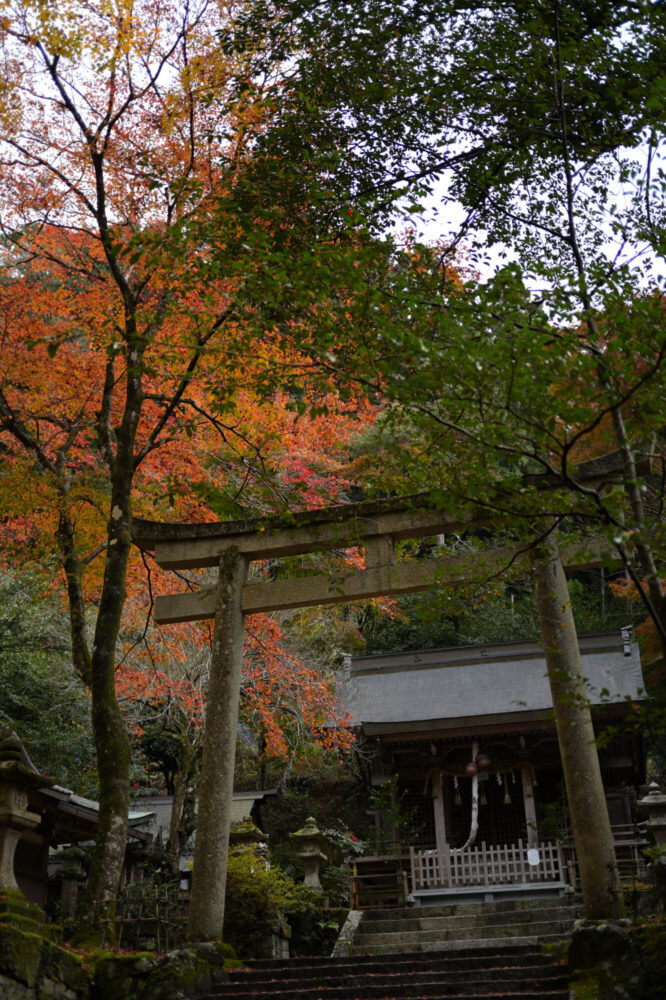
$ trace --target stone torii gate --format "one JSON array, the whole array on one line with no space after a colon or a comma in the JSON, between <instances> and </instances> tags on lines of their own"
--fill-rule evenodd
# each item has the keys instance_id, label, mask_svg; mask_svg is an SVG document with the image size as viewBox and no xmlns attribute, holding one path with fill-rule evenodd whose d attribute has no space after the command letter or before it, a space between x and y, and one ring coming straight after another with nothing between
<instances>
[{"instance_id":1,"label":"stone torii gate","mask_svg":"<svg viewBox=\"0 0 666 1000\"><path fill-rule=\"evenodd\" d=\"M244 617L249 614L414 592L433 587L479 583L503 571L518 576L530 571L530 554L517 554L514 546L480 554L395 563L394 541L458 532L489 524L488 508L471 508L460 518L433 509L426 494L405 498L336 506L284 516L217 523L164 523L133 519L133 541L143 550L154 551L159 566L172 570L219 567L218 586L156 598L154 617L157 624L215 619L200 786L188 938L195 941L220 939L222 932L227 861L244 638ZM365 570L261 582L247 581L250 562L353 546L365 547ZM607 553L598 540L588 539L562 551L562 562L571 570L598 567ZM621 467L617 453L581 464L577 476L588 485L617 478ZM525 478L548 490L560 484L554 477L542 475Z\"/></svg>"}]
</instances>

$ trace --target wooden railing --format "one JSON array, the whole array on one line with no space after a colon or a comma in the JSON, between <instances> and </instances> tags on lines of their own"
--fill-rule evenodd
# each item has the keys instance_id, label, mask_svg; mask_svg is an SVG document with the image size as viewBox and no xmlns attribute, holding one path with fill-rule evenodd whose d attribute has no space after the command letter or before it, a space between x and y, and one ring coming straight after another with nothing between
<instances>
[{"instance_id":1,"label":"wooden railing","mask_svg":"<svg viewBox=\"0 0 666 1000\"><path fill-rule=\"evenodd\" d=\"M530 864L527 846L519 840L513 844L495 846L482 843L462 851L447 851L442 855L436 850L420 850L411 848L410 853L413 892L430 889L462 889L489 886L566 882L570 879L559 844L553 841L539 843L538 856L530 855L536 863Z\"/></svg>"}]
</instances>

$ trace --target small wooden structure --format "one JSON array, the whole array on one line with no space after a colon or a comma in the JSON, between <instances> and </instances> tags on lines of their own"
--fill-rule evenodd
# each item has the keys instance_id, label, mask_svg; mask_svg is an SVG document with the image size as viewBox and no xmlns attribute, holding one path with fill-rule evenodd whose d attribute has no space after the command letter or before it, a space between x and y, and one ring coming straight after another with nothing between
<instances>
[{"instance_id":1,"label":"small wooden structure","mask_svg":"<svg viewBox=\"0 0 666 1000\"><path fill-rule=\"evenodd\" d=\"M407 899L425 904L447 897L483 897L515 891L562 892L576 881L575 857L567 842L561 765L544 654L537 641L360 657L349 661L339 686L343 706L358 723L366 754L371 755L372 783L379 786L397 774L399 805L413 827L407 843L386 826L385 816L376 816L378 839L384 838L386 855L355 860L354 891L356 905L399 905ZM628 629L620 633L581 637L579 642L595 727L618 726L618 733L599 753L607 806L621 868L627 876L640 860L639 846L647 841L633 823L635 786L645 781L643 744L639 733L621 728L629 705L640 698L643 685L638 650ZM472 773L476 773L479 792L478 831L473 842L468 844L472 811ZM562 822L561 838L553 837L558 811Z\"/></svg>"}]
</instances>

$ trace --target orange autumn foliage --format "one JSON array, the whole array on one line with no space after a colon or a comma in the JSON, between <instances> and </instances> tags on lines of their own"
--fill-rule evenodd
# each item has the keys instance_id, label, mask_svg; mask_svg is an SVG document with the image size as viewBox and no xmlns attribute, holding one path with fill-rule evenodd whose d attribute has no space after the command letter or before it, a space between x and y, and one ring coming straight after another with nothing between
<instances>
[{"instance_id":1,"label":"orange autumn foliage","mask_svg":"<svg viewBox=\"0 0 666 1000\"><path fill-rule=\"evenodd\" d=\"M0 375L6 403L21 422L34 430L47 460L65 470L72 487L64 499L55 478L39 468L11 434L2 433L4 517L0 529L4 559L14 565L29 550L36 562L54 562L53 540L65 498L75 523L85 599L94 604L100 592L109 475L99 437L99 401L107 370L109 311L108 289L86 282L72 282L67 271L52 263L26 266L18 279L0 289L5 319ZM219 359L188 387L187 398L165 424L162 444L149 450L136 473L135 509L140 515L175 520L212 520L217 516L205 498L231 494L241 509L259 513L342 501L350 484L345 472L349 436L373 418L373 410L361 399L342 404L332 390L324 396L319 388L315 403L328 412L316 418L294 413L287 391L275 391L270 399L262 399L251 387L270 347L265 339L256 352L249 348L243 379L236 374L233 420L216 416L210 382L220 374ZM325 748L345 749L351 738L339 723L329 683L320 673L286 650L278 622L259 615L248 628L243 716L262 731L268 757L291 753L289 742L297 728ZM115 688L129 720L133 718L133 705L176 703L194 728L201 727L205 706L201 684L187 678L187 656L178 629L151 630L149 642L137 641L149 610L146 570L137 552L130 557L125 613ZM180 316L177 323L165 322L151 345L151 368L137 438L138 449L146 445L164 407L161 401L182 366L177 336L187 343L187 319ZM152 566L151 585L156 592L182 590L179 579ZM52 257L57 255L61 233L47 229L42 237ZM191 629L193 646L201 651L208 641L207 629ZM111 402L110 426L118 419L116 400Z\"/></svg>"}]
</instances>

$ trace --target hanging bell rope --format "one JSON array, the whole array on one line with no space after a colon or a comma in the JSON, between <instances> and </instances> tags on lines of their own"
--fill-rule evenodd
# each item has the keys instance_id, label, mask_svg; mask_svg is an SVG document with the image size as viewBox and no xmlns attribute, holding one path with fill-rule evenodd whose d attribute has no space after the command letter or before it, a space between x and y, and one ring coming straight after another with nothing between
<instances>
[{"instance_id":1,"label":"hanging bell rope","mask_svg":"<svg viewBox=\"0 0 666 1000\"><path fill-rule=\"evenodd\" d=\"M478 830L478 819L479 797L478 768L476 762L479 749L479 744L475 741L472 745L472 760L468 766L469 772L472 776L472 793L471 816L470 831L466 842L461 848L451 849L451 853L459 853L465 850L474 844Z\"/></svg>"}]
</instances>

